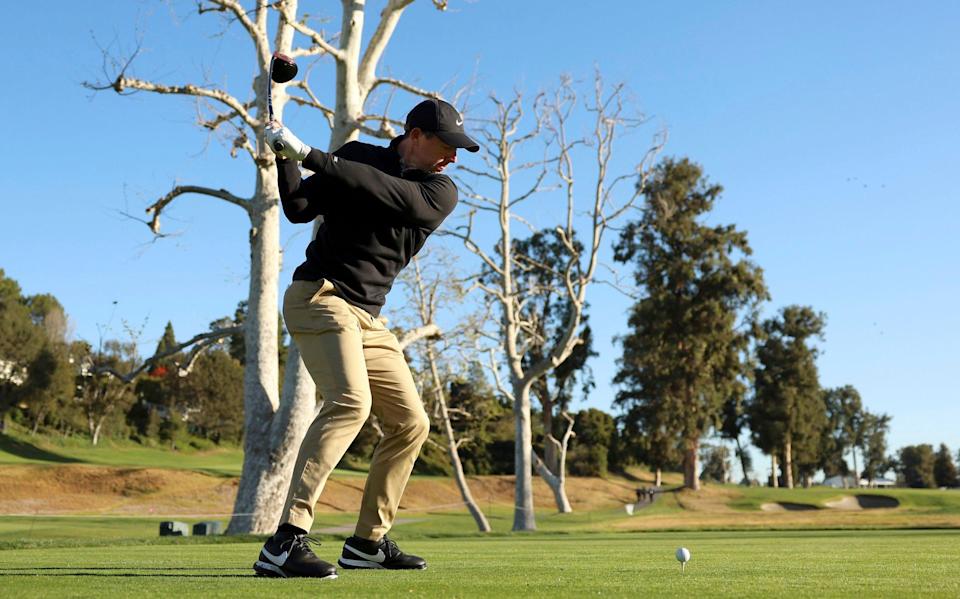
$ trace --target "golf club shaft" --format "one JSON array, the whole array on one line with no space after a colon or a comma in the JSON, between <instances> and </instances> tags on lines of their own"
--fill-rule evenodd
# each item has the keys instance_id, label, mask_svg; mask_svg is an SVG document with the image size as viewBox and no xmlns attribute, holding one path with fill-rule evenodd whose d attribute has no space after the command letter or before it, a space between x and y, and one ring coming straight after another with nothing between
<instances>
[{"instance_id":1,"label":"golf club shaft","mask_svg":"<svg viewBox=\"0 0 960 599\"><path fill-rule=\"evenodd\" d=\"M275 57L271 57L271 58L268 76L268 92L267 96L268 110L268 122L272 122L274 119L274 115L272 103L272 93L273 73L274 63L276 59ZM274 142L273 146L274 150L278 152L283 151L284 147L283 142L278 140Z\"/></svg>"}]
</instances>

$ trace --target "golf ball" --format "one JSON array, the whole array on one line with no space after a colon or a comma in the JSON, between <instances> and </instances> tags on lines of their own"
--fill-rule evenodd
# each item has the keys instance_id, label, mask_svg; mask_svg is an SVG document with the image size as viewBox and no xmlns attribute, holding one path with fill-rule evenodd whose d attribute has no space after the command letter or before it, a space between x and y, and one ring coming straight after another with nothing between
<instances>
[{"instance_id":1,"label":"golf ball","mask_svg":"<svg viewBox=\"0 0 960 599\"><path fill-rule=\"evenodd\" d=\"M682 563L685 563L690 560L691 556L690 551L686 548L682 547L676 550L676 559Z\"/></svg>"}]
</instances>

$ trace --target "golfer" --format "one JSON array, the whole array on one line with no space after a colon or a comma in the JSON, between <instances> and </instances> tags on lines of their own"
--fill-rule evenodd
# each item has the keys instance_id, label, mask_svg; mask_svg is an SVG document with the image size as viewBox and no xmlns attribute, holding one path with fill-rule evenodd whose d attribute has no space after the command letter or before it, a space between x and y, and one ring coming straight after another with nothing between
<instances>
[{"instance_id":1,"label":"golfer","mask_svg":"<svg viewBox=\"0 0 960 599\"><path fill-rule=\"evenodd\" d=\"M277 154L280 197L284 214L293 223L309 223L322 214L324 218L283 299L284 320L324 403L302 441L277 532L265 544L253 569L264 576L336 578L336 567L317 558L307 543L316 505L328 478L372 412L379 418L384 434L374 452L361 503L354 535L346 540L338 563L342 568L395 569L425 569L423 558L403 553L387 535L395 519L401 497L429 428L429 421L398 342L379 314L396 277L457 204L457 186L441 171L455 161L458 147L475 153L480 148L463 130L463 118L451 104L433 98L419 103L407 115L404 133L385 147L350 141L332 154L310 148L278 123L270 123L265 138ZM302 180L298 163L315 174Z\"/></svg>"}]
</instances>

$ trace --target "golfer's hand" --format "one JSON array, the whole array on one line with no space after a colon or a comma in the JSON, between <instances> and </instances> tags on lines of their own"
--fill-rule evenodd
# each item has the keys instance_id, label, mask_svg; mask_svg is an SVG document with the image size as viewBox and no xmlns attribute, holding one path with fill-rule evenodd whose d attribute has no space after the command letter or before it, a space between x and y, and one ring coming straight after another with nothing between
<instances>
[{"instance_id":1,"label":"golfer's hand","mask_svg":"<svg viewBox=\"0 0 960 599\"><path fill-rule=\"evenodd\" d=\"M270 148L278 155L291 160L302 161L311 150L311 147L305 144L288 129L284 127L277 121L271 121L267 126L265 130L265 139Z\"/></svg>"}]
</instances>

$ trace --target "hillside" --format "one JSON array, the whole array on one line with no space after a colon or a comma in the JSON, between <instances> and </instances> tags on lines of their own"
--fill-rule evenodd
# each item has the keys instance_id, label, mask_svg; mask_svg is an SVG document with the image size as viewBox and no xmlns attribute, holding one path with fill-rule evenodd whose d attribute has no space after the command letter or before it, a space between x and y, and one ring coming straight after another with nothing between
<instances>
[{"instance_id":1,"label":"hillside","mask_svg":"<svg viewBox=\"0 0 960 599\"><path fill-rule=\"evenodd\" d=\"M0 439L0 538L15 539L31 535L90 536L155 535L158 520L174 518L188 521L227 520L232 510L242 455L238 449L177 451L121 443L93 448L68 440L35 439L15 434ZM960 491L897 489L881 491L843 490L821 487L794 490L705 484L699 493L678 489L680 475L668 474L655 502L637 504L631 516L624 507L635 501L635 488L652 484L650 473L638 468L626 475L601 478L568 477L567 491L575 513L557 514L552 493L542 479L533 479L539 529L550 531L614 531L845 528L960 528ZM410 534L465 534L475 530L452 478L414 475L404 496L398 527ZM339 470L331 477L317 510L316 530L337 535L350 530L365 480L364 472ZM514 481L512 476L482 476L468 479L472 492L498 532L511 528Z\"/></svg>"}]
</instances>

